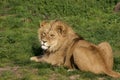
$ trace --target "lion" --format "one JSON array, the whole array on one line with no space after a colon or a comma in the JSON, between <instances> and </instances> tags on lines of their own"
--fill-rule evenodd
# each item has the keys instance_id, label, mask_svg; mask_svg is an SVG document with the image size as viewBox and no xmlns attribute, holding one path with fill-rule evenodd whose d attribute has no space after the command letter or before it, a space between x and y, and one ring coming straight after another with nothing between
<instances>
[{"instance_id":1,"label":"lion","mask_svg":"<svg viewBox=\"0 0 120 80\"><path fill-rule=\"evenodd\" d=\"M71 27L59 20L52 20L50 21L44 21L40 24L40 28L38 30L38 37L41 44L41 48L44 50L44 54L41 56L34 56L30 58L30 60L38 62L44 62L48 63L52 65L59 66L63 66L68 68L69 69L79 69L82 71L88 71L97 74L102 74L100 73L106 74L110 76L115 78L119 78L120 76L120 74L119 73L112 70L113 68L113 58L112 49L109 43L107 42L103 42L97 45L94 44L89 42L82 37L75 33Z\"/></svg>"}]
</instances>

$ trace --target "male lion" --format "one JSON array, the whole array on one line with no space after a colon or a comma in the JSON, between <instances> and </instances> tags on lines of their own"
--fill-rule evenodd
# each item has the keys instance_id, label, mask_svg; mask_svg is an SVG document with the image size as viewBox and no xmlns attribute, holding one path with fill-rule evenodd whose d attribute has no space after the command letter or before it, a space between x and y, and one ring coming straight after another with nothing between
<instances>
[{"instance_id":1,"label":"male lion","mask_svg":"<svg viewBox=\"0 0 120 80\"><path fill-rule=\"evenodd\" d=\"M36 56L29 58L33 61L40 62L45 62L50 63L50 64L59 66L62 65L70 69L76 68L76 67L81 70L85 71L89 71L95 73L95 74L99 74L104 73L112 77L118 78L119 76L120 78L120 74L112 70L113 66L113 58L111 46L107 42L103 42L98 45L93 45L95 44L90 43L79 36L73 31L71 27L70 27L64 23L60 21L56 20L53 20L48 22L44 21L42 22L38 31L38 36L41 43L41 47L44 51L44 55L40 56Z\"/></svg>"}]
</instances>

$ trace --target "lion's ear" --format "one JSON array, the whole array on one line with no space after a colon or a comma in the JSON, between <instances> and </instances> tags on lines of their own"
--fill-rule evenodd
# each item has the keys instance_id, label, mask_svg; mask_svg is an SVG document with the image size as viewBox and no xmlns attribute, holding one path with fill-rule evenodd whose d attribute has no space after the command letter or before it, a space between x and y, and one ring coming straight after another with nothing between
<instances>
[{"instance_id":1,"label":"lion's ear","mask_svg":"<svg viewBox=\"0 0 120 80\"><path fill-rule=\"evenodd\" d=\"M48 22L45 20L41 22L39 27L42 27Z\"/></svg>"},{"instance_id":2,"label":"lion's ear","mask_svg":"<svg viewBox=\"0 0 120 80\"><path fill-rule=\"evenodd\" d=\"M64 36L67 34L67 27L61 22L59 20L56 26L57 28L57 32Z\"/></svg>"}]
</instances>

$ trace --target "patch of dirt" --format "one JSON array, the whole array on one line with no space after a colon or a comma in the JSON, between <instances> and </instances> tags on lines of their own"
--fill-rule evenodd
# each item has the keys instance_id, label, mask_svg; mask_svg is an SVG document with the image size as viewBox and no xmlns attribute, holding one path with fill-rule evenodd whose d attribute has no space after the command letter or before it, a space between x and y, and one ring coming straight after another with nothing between
<instances>
[{"instance_id":1,"label":"patch of dirt","mask_svg":"<svg viewBox=\"0 0 120 80\"><path fill-rule=\"evenodd\" d=\"M105 80L105 78L98 78L98 80Z\"/></svg>"},{"instance_id":2,"label":"patch of dirt","mask_svg":"<svg viewBox=\"0 0 120 80\"><path fill-rule=\"evenodd\" d=\"M54 74L50 75L49 80L58 80L59 79L61 75L60 74L52 73ZM80 78L80 75L72 75L67 78L66 76L62 78L64 78L68 80L76 80Z\"/></svg>"},{"instance_id":3,"label":"patch of dirt","mask_svg":"<svg viewBox=\"0 0 120 80\"><path fill-rule=\"evenodd\" d=\"M7 67L0 68L0 74L1 76L3 72L8 71L12 72L12 73L16 74L17 77L20 77L21 75L18 70L19 69L21 68L17 66L15 67L11 67L7 66Z\"/></svg>"},{"instance_id":4,"label":"patch of dirt","mask_svg":"<svg viewBox=\"0 0 120 80\"><path fill-rule=\"evenodd\" d=\"M32 69L28 67L26 68L25 66L24 68L17 66L13 67L7 66L8 67L4 67L0 68L0 77L4 72L9 71L14 75L16 75L17 78L21 79L24 75L26 72L30 72L34 74L37 74L38 70L39 69Z\"/></svg>"},{"instance_id":5,"label":"patch of dirt","mask_svg":"<svg viewBox=\"0 0 120 80\"><path fill-rule=\"evenodd\" d=\"M19 67L18 66L14 67L10 67L8 66L6 67L0 68L0 72L5 71L9 71L7 70L11 71L15 71L19 69Z\"/></svg>"},{"instance_id":6,"label":"patch of dirt","mask_svg":"<svg viewBox=\"0 0 120 80\"><path fill-rule=\"evenodd\" d=\"M50 75L50 76L49 80L57 80L59 75L59 74L52 73L54 74Z\"/></svg>"},{"instance_id":7,"label":"patch of dirt","mask_svg":"<svg viewBox=\"0 0 120 80\"><path fill-rule=\"evenodd\" d=\"M80 75L72 75L68 78L71 80L75 80L79 79Z\"/></svg>"}]
</instances>

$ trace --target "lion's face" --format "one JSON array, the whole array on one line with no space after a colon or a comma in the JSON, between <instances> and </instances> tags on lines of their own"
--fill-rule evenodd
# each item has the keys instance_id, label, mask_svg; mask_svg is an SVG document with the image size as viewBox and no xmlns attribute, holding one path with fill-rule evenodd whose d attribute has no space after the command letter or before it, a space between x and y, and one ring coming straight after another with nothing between
<instances>
[{"instance_id":1,"label":"lion's face","mask_svg":"<svg viewBox=\"0 0 120 80\"><path fill-rule=\"evenodd\" d=\"M60 24L62 23L55 21L51 21L53 22L42 22L38 31L40 43L41 43L41 48L45 50L54 51L58 49L59 47L60 49L60 47L63 43L65 36L65 30L63 25Z\"/></svg>"}]
</instances>

